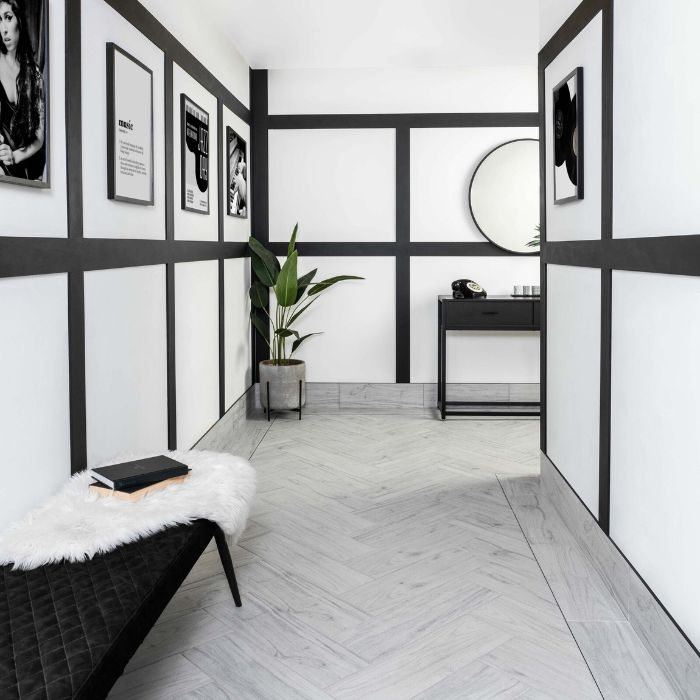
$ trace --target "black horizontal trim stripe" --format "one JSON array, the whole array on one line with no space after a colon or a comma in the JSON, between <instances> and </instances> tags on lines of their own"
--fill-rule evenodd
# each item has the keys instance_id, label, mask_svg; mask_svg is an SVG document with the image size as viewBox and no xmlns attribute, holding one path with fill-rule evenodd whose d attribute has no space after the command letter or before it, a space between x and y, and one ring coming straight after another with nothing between
<instances>
[{"instance_id":1,"label":"black horizontal trim stripe","mask_svg":"<svg viewBox=\"0 0 700 700\"><path fill-rule=\"evenodd\" d=\"M247 243L153 240L70 238L0 237L0 278L9 277L95 270L163 264L247 257Z\"/></svg>"},{"instance_id":2,"label":"black horizontal trim stripe","mask_svg":"<svg viewBox=\"0 0 700 700\"><path fill-rule=\"evenodd\" d=\"M394 114L330 114L270 115L267 119L269 129L306 129L405 128L509 127L538 127L538 112L514 112L512 113L444 113Z\"/></svg>"},{"instance_id":3,"label":"black horizontal trim stripe","mask_svg":"<svg viewBox=\"0 0 700 700\"><path fill-rule=\"evenodd\" d=\"M297 244L298 255L316 256L396 256L397 246L395 242L304 242ZM287 255L287 242L270 242L265 245L276 255Z\"/></svg>"},{"instance_id":4,"label":"black horizontal trim stripe","mask_svg":"<svg viewBox=\"0 0 700 700\"><path fill-rule=\"evenodd\" d=\"M138 0L104 0L110 6L135 27L197 81L246 123L250 123L250 110L234 95L147 10Z\"/></svg>"},{"instance_id":5,"label":"black horizontal trim stripe","mask_svg":"<svg viewBox=\"0 0 700 700\"><path fill-rule=\"evenodd\" d=\"M547 264L553 264L665 274L700 276L700 235L684 235L586 241L547 242L543 252Z\"/></svg>"},{"instance_id":6,"label":"black horizontal trim stripe","mask_svg":"<svg viewBox=\"0 0 700 700\"><path fill-rule=\"evenodd\" d=\"M314 256L397 256L399 251L410 256L513 256L518 255L504 250L487 241L481 242L393 242L315 242L299 243L297 247L299 255ZM287 243L281 242L271 242L267 245L275 255L285 255L287 251Z\"/></svg>"},{"instance_id":7,"label":"black horizontal trim stripe","mask_svg":"<svg viewBox=\"0 0 700 700\"><path fill-rule=\"evenodd\" d=\"M507 251L499 247L488 241L482 242L411 242L409 246L410 256L417 256L514 256L521 257L521 255Z\"/></svg>"}]
</instances>

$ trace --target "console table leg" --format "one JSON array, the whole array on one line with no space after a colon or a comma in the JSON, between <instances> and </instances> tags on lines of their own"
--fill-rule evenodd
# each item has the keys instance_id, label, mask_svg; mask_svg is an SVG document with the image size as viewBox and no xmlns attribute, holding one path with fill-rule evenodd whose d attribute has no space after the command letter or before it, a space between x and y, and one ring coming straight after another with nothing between
<instances>
[{"instance_id":1,"label":"console table leg","mask_svg":"<svg viewBox=\"0 0 700 700\"><path fill-rule=\"evenodd\" d=\"M242 604L233 566L225 536L218 524L215 528L215 539L224 570L236 607L242 607Z\"/></svg>"}]
</instances>

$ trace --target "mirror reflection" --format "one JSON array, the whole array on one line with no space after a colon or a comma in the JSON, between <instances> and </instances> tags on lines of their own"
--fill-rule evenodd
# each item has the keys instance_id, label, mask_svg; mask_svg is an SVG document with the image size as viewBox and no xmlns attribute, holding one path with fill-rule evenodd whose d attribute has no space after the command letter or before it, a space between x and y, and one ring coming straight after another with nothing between
<instances>
[{"instance_id":1,"label":"mirror reflection","mask_svg":"<svg viewBox=\"0 0 700 700\"><path fill-rule=\"evenodd\" d=\"M469 187L469 205L472 218L483 235L497 246L511 252L526 254L539 253L539 143L537 139L519 139L504 143L488 153L476 168Z\"/></svg>"}]
</instances>

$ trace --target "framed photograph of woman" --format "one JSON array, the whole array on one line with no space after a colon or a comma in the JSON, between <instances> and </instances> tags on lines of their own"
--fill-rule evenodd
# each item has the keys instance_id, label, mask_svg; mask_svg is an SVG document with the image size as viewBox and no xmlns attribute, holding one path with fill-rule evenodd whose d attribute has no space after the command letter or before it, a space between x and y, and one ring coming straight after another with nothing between
<instances>
[{"instance_id":1,"label":"framed photograph of woman","mask_svg":"<svg viewBox=\"0 0 700 700\"><path fill-rule=\"evenodd\" d=\"M48 24L49 0L0 0L0 183L5 182L43 188L49 188L49 128L48 82L49 72L49 39Z\"/></svg>"},{"instance_id":2,"label":"framed photograph of woman","mask_svg":"<svg viewBox=\"0 0 700 700\"><path fill-rule=\"evenodd\" d=\"M227 126L226 131L227 155L227 215L243 218L247 218L248 214L247 171L247 148L246 143L232 128Z\"/></svg>"}]
</instances>

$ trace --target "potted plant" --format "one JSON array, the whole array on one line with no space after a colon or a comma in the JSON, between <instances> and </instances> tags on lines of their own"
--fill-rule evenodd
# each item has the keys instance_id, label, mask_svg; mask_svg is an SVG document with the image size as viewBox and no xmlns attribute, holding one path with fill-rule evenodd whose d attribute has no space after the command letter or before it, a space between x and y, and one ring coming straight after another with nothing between
<instances>
[{"instance_id":1,"label":"potted plant","mask_svg":"<svg viewBox=\"0 0 700 700\"><path fill-rule=\"evenodd\" d=\"M350 275L340 275L314 283L317 268L298 277L296 241L298 229L298 223L294 228L288 247L287 257L282 266L274 254L251 236L249 242L254 279L249 290L252 305L250 315L251 321L258 334L268 345L271 359L259 362L260 398L262 406L267 409L267 383L269 382L270 409L290 409L305 405L305 364L302 360L294 359L293 355L307 338L320 333L309 333L302 336L292 327L307 309L330 287L340 281L364 278ZM272 288L276 303L274 309L270 309L270 288ZM291 350L287 353L287 342L292 339Z\"/></svg>"}]
</instances>

